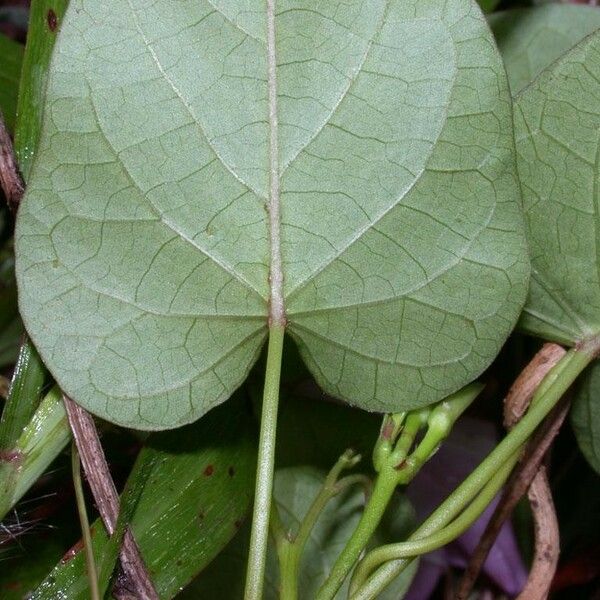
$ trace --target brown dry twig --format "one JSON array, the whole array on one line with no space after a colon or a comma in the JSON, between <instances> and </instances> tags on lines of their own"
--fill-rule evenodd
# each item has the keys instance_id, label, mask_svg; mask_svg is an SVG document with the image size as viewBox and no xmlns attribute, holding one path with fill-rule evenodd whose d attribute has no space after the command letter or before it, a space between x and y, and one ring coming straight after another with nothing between
<instances>
[{"instance_id":1,"label":"brown dry twig","mask_svg":"<svg viewBox=\"0 0 600 600\"><path fill-rule=\"evenodd\" d=\"M6 197L8 206L12 213L16 214L17 209L25 191L25 187L16 162L12 141L6 128L2 113L0 110L0 185Z\"/></svg>"},{"instance_id":2,"label":"brown dry twig","mask_svg":"<svg viewBox=\"0 0 600 600\"><path fill-rule=\"evenodd\" d=\"M528 490L528 496L534 519L535 539L535 553L527 582L518 599L522 600L547 598L557 566L560 550L560 537L558 523L546 470L546 466L542 465Z\"/></svg>"},{"instance_id":3,"label":"brown dry twig","mask_svg":"<svg viewBox=\"0 0 600 600\"><path fill-rule=\"evenodd\" d=\"M519 596L521 600L542 600L546 598L558 558L559 542L557 523L550 491L542 462L568 412L569 402L562 401L547 417L526 447L520 463L508 481L503 495L473 555L455 596L457 600L463 600L468 597L491 548L504 523L510 516L519 500L529 488L529 497L535 521L535 559L526 586ZM556 344L545 344L523 371L514 383L505 400L505 424L510 428L516 424L526 411L535 391L548 371L563 357L566 351Z\"/></svg>"},{"instance_id":4,"label":"brown dry twig","mask_svg":"<svg viewBox=\"0 0 600 600\"><path fill-rule=\"evenodd\" d=\"M544 600L548 595L553 577L557 567L560 550L560 537L558 523L546 470L542 462L545 450L540 457L540 465L533 477L528 492L528 496L534 521L534 556L527 582L517 600ZM512 428L524 414L534 393L530 394L529 399L523 398L515 398L510 402L505 403L505 424L508 428ZM567 352L555 344L545 344L539 354L546 353L551 367ZM547 446L549 448L568 412L569 406L567 401L562 408L558 407L554 430L550 431Z\"/></svg>"},{"instance_id":5,"label":"brown dry twig","mask_svg":"<svg viewBox=\"0 0 600 600\"><path fill-rule=\"evenodd\" d=\"M63 394L64 403L70 425L81 459L86 478L91 489L99 512L108 533L112 535L116 526L119 510L119 498L104 455L95 425L91 415L69 398ZM141 600L158 600L159 596L154 588L136 542L131 532L128 528L123 539L123 544L120 555L120 561L125 579L119 581L119 598L135 598Z\"/></svg>"}]
</instances>

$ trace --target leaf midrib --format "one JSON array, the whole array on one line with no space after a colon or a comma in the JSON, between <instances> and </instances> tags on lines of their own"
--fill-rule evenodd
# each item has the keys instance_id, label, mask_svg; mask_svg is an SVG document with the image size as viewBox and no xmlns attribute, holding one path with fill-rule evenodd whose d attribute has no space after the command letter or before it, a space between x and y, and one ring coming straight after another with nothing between
<instances>
[{"instance_id":1,"label":"leaf midrib","mask_svg":"<svg viewBox=\"0 0 600 600\"><path fill-rule=\"evenodd\" d=\"M281 245L281 195L280 184L285 171L321 132L345 98L362 69L373 45L373 39L369 40L366 50L356 70L351 76L337 103L323 124L301 149L286 163L282 173L279 168L277 101L278 94L276 73L277 61L275 31L276 15L276 0L267 0L267 41L266 39L269 103L268 125L269 129L269 189L267 197L261 194L237 175L217 151L188 102L165 71L140 25L131 0L127 0L131 10L137 29L162 76L171 87L198 127L218 160L237 181L258 198L267 202L270 255L268 314L270 322L286 323L286 302L299 293L306 285L327 268L352 245L386 216L418 184L430 161L436 142L432 141L430 153L420 173L416 174L408 189L359 231L331 257L306 278L298 282L284 295L284 275ZM244 35L264 45L265 41L253 35L225 14L210 0L206 1L224 21ZM257 289L246 280L241 278L210 253L191 242L194 246L207 255L236 279L264 298ZM374 35L381 30L389 5L387 1ZM442 121L446 122L452 94L450 94ZM176 229L161 217L161 221L178 233ZM454 267L457 261L452 261L448 268ZM470 240L471 245L477 237L476 235ZM441 126L438 139L444 128ZM424 285L430 283L429 279Z\"/></svg>"},{"instance_id":2,"label":"leaf midrib","mask_svg":"<svg viewBox=\"0 0 600 600\"><path fill-rule=\"evenodd\" d=\"M286 322L285 305L283 286L284 277L281 247L281 207L279 161L278 126L277 87L277 67L275 17L275 8L276 0L267 0L267 58L269 125L269 201L268 205L270 254L269 277L270 294L269 305L269 321L271 326L284 326Z\"/></svg>"}]
</instances>

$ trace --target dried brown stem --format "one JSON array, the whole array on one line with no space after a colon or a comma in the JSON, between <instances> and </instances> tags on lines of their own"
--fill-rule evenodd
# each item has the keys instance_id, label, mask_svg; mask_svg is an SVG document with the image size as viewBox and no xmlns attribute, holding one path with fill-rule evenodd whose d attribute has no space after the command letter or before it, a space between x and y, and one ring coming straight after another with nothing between
<instances>
[{"instance_id":1,"label":"dried brown stem","mask_svg":"<svg viewBox=\"0 0 600 600\"><path fill-rule=\"evenodd\" d=\"M472 557L455 596L457 600L465 600L469 595L491 549L505 521L509 518L517 503L531 485L530 498L536 526L536 546L534 563L525 588L519 597L522 600L542 600L546 598L558 558L558 534L554 509L548 484L542 462L568 412L569 402L562 401L547 417L526 447L520 463L508 481L503 495ZM535 391L546 374L565 355L565 350L555 344L546 344L534 357L514 383L505 400L505 422L510 429L524 414Z\"/></svg>"},{"instance_id":2,"label":"dried brown stem","mask_svg":"<svg viewBox=\"0 0 600 600\"><path fill-rule=\"evenodd\" d=\"M535 554L526 585L517 600L542 599L547 599L558 562L560 547L560 540L558 523L545 466L542 464L529 489L528 496L534 518L535 540Z\"/></svg>"},{"instance_id":3,"label":"dried brown stem","mask_svg":"<svg viewBox=\"0 0 600 600\"><path fill-rule=\"evenodd\" d=\"M547 343L537 353L517 378L511 387L504 402L504 417L505 425L509 430L519 421L526 411L537 388L545 376L558 362L566 353L566 350L557 344Z\"/></svg>"},{"instance_id":4,"label":"dried brown stem","mask_svg":"<svg viewBox=\"0 0 600 600\"><path fill-rule=\"evenodd\" d=\"M0 110L0 185L6 198L8 206L12 213L16 214L17 209L24 193L25 187L16 162L12 141L6 128L2 113Z\"/></svg>"},{"instance_id":5,"label":"dried brown stem","mask_svg":"<svg viewBox=\"0 0 600 600\"><path fill-rule=\"evenodd\" d=\"M65 407L73 436L79 452L86 477L103 522L109 534L112 535L116 526L119 510L119 498L107 464L93 419L86 411L65 395L63 395ZM123 600L131 598L138 600L158 600L158 595L155 590L132 533L127 529L120 554L120 561L124 577L118 581L117 597Z\"/></svg>"}]
</instances>

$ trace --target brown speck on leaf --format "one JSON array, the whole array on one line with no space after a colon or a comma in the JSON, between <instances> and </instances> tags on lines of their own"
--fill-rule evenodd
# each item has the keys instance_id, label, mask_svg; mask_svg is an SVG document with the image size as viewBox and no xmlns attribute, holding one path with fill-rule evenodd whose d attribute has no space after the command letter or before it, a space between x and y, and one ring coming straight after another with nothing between
<instances>
[{"instance_id":1,"label":"brown speck on leaf","mask_svg":"<svg viewBox=\"0 0 600 600\"><path fill-rule=\"evenodd\" d=\"M228 470L228 473L230 477L233 477L235 474L235 470L233 466L230 466Z\"/></svg>"},{"instance_id":2,"label":"brown speck on leaf","mask_svg":"<svg viewBox=\"0 0 600 600\"><path fill-rule=\"evenodd\" d=\"M205 514L201 509L198 513L198 518L201 522L204 519L205 515Z\"/></svg>"},{"instance_id":3,"label":"brown speck on leaf","mask_svg":"<svg viewBox=\"0 0 600 600\"><path fill-rule=\"evenodd\" d=\"M208 465L203 472L204 475L207 476L212 476L214 472L214 466L212 465Z\"/></svg>"},{"instance_id":4,"label":"brown speck on leaf","mask_svg":"<svg viewBox=\"0 0 600 600\"><path fill-rule=\"evenodd\" d=\"M394 425L392 421L388 419L385 424L381 433L381 438L385 440L391 440L392 434L394 429Z\"/></svg>"},{"instance_id":5,"label":"brown speck on leaf","mask_svg":"<svg viewBox=\"0 0 600 600\"><path fill-rule=\"evenodd\" d=\"M84 541L80 540L72 546L63 556L60 561L61 564L65 564L74 558L83 548L83 542Z\"/></svg>"},{"instance_id":6,"label":"brown speck on leaf","mask_svg":"<svg viewBox=\"0 0 600 600\"><path fill-rule=\"evenodd\" d=\"M50 9L49 8L46 18L48 27L51 32L55 32L57 28L58 21L57 16L54 10Z\"/></svg>"},{"instance_id":7,"label":"brown speck on leaf","mask_svg":"<svg viewBox=\"0 0 600 600\"><path fill-rule=\"evenodd\" d=\"M4 462L13 463L17 463L21 461L23 457L23 453L19 451L13 450L2 450L0 453L0 461Z\"/></svg>"},{"instance_id":8,"label":"brown speck on leaf","mask_svg":"<svg viewBox=\"0 0 600 600\"><path fill-rule=\"evenodd\" d=\"M23 586L22 582L17 581L13 581L6 584L6 589L15 592L19 591Z\"/></svg>"},{"instance_id":9,"label":"brown speck on leaf","mask_svg":"<svg viewBox=\"0 0 600 600\"><path fill-rule=\"evenodd\" d=\"M238 529L240 528L242 524L242 520L236 520L234 524L236 529Z\"/></svg>"}]
</instances>

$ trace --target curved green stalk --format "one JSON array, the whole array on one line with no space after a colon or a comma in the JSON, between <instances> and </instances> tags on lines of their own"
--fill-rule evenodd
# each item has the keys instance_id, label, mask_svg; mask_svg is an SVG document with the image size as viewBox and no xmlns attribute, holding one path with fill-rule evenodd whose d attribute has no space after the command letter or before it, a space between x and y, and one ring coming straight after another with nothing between
<instances>
[{"instance_id":1,"label":"curved green stalk","mask_svg":"<svg viewBox=\"0 0 600 600\"><path fill-rule=\"evenodd\" d=\"M370 486L370 480L362 474L350 475L342 479L338 479L343 471L352 468L360 461L361 457L348 449L340 458L328 474L320 490L303 519L297 533L294 537L276 541L281 575L281 600L296 600L298 595L298 578L300 562L305 545L318 519L329 501L348 488L356 484Z\"/></svg>"},{"instance_id":2,"label":"curved green stalk","mask_svg":"<svg viewBox=\"0 0 600 600\"><path fill-rule=\"evenodd\" d=\"M87 573L89 583L90 595L91 600L101 600L98 582L98 576L94 556L89 521L86 508L81 476L80 460L76 445L73 441L71 454L72 462L72 473L77 505L77 509L79 517L83 540Z\"/></svg>"},{"instance_id":3,"label":"curved green stalk","mask_svg":"<svg viewBox=\"0 0 600 600\"><path fill-rule=\"evenodd\" d=\"M273 485L275 449L281 365L285 326L278 324L270 327L261 421L255 494L250 545L246 577L245 600L262 600L269 528L271 500Z\"/></svg>"},{"instance_id":4,"label":"curved green stalk","mask_svg":"<svg viewBox=\"0 0 600 600\"><path fill-rule=\"evenodd\" d=\"M338 479L343 470L352 468L359 462L361 457L348 449L336 463L327 476L323 485L304 518L299 529L294 541L300 552L301 552L309 537L312 530L324 508L329 501L331 499L343 490L345 486Z\"/></svg>"},{"instance_id":5,"label":"curved green stalk","mask_svg":"<svg viewBox=\"0 0 600 600\"><path fill-rule=\"evenodd\" d=\"M374 464L378 474L372 495L353 534L335 563L331 572L317 594L317 600L332 600L357 561L380 522L395 489L399 485L408 483L416 474L424 462L436 451L440 444L447 436L456 420L481 392L483 386L478 383L473 383L460 390L435 406L419 410L407 414L388 415L384 419L379 439L375 446L374 455ZM427 424L427 433L411 454L411 449L419 432Z\"/></svg>"},{"instance_id":6,"label":"curved green stalk","mask_svg":"<svg viewBox=\"0 0 600 600\"><path fill-rule=\"evenodd\" d=\"M317 600L326 600L334 597L347 575L355 564L379 523L397 486L397 480L393 473L387 473L387 476L381 474L377 477L371 497L365 509L355 530L332 568L330 575L317 594Z\"/></svg>"},{"instance_id":7,"label":"curved green stalk","mask_svg":"<svg viewBox=\"0 0 600 600\"><path fill-rule=\"evenodd\" d=\"M497 472L525 442L580 374L596 356L600 345L600 340L594 340L570 351L551 369L538 388L533 398L531 407L521 420L496 448L434 512L413 534L409 539L413 540L431 535L449 524L471 501ZM379 568L359 591L352 596L352 600L373 600L409 565L411 559L397 559L389 562Z\"/></svg>"},{"instance_id":8,"label":"curved green stalk","mask_svg":"<svg viewBox=\"0 0 600 600\"><path fill-rule=\"evenodd\" d=\"M464 533L481 515L502 487L507 479L518 460L519 455L517 451L501 468L492 478L464 512L451 523L439 531L426 537L399 543L384 545L370 552L359 564L354 573L350 589L351 594L357 591L366 581L371 573L381 565L391 560L413 558L433 551L449 543Z\"/></svg>"}]
</instances>

